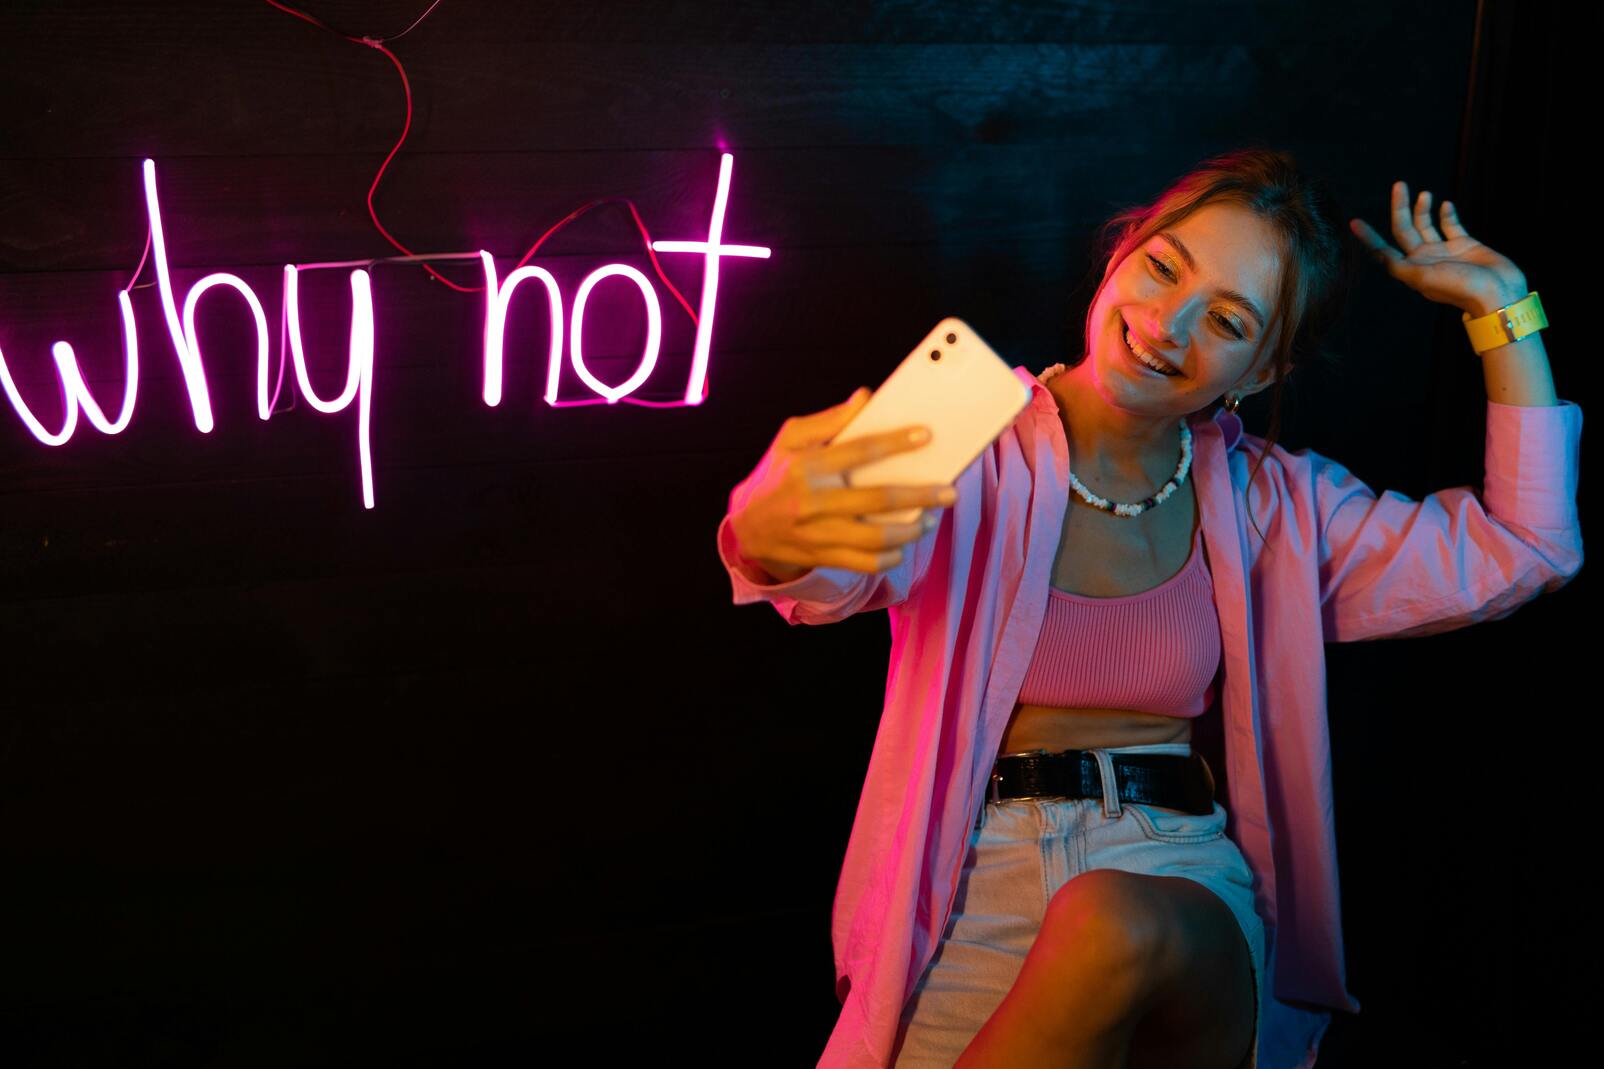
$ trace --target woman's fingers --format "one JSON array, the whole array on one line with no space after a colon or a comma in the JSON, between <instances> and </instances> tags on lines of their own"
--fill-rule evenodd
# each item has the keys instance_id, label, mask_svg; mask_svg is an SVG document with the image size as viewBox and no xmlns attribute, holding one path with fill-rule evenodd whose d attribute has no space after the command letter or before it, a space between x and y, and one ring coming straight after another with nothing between
<instances>
[{"instance_id":1,"label":"woman's fingers","mask_svg":"<svg viewBox=\"0 0 1604 1069\"><path fill-rule=\"evenodd\" d=\"M849 516L834 512L822 513L798 525L796 529L798 540L816 546L838 545L861 549L879 549L917 539L928 531L927 517L935 518L933 513L922 510L911 523L883 523L866 520L856 515Z\"/></svg>"},{"instance_id":2,"label":"woman's fingers","mask_svg":"<svg viewBox=\"0 0 1604 1069\"><path fill-rule=\"evenodd\" d=\"M851 419L868 399L870 393L867 387L861 387L844 401L821 411L789 418L782 425L778 438L781 444L790 450L799 450L814 446L821 446L839 432Z\"/></svg>"},{"instance_id":3,"label":"woman's fingers","mask_svg":"<svg viewBox=\"0 0 1604 1069\"><path fill-rule=\"evenodd\" d=\"M1394 237L1406 256L1424 242L1411 217L1407 184L1400 180L1395 182L1392 191L1391 212Z\"/></svg>"},{"instance_id":4,"label":"woman's fingers","mask_svg":"<svg viewBox=\"0 0 1604 1069\"><path fill-rule=\"evenodd\" d=\"M1428 190L1422 190L1417 199L1415 207L1414 222L1417 230L1427 242L1442 243L1442 237L1438 234L1431 217L1432 195Z\"/></svg>"},{"instance_id":5,"label":"woman's fingers","mask_svg":"<svg viewBox=\"0 0 1604 1069\"><path fill-rule=\"evenodd\" d=\"M1443 233L1450 240L1470 237L1458 219L1456 211L1452 201L1444 200L1441 207L1441 213Z\"/></svg>"},{"instance_id":6,"label":"woman's fingers","mask_svg":"<svg viewBox=\"0 0 1604 1069\"><path fill-rule=\"evenodd\" d=\"M1395 274L1408 262L1408 257L1425 243L1443 243L1445 237L1439 233L1431 217L1432 196L1429 191L1421 190L1411 210L1407 183L1399 179L1392 185L1390 213L1393 234L1400 248L1394 248L1365 221L1356 218L1350 221L1351 229L1364 246ZM1453 213L1451 203L1444 202L1442 227L1448 237L1469 237Z\"/></svg>"},{"instance_id":7,"label":"woman's fingers","mask_svg":"<svg viewBox=\"0 0 1604 1069\"><path fill-rule=\"evenodd\" d=\"M1403 260L1402 254L1392 247L1364 220L1355 218L1351 221L1353 231L1362 244L1390 270L1393 264Z\"/></svg>"},{"instance_id":8,"label":"woman's fingers","mask_svg":"<svg viewBox=\"0 0 1604 1069\"><path fill-rule=\"evenodd\" d=\"M813 471L822 475L835 475L893 454L922 448L929 441L929 429L922 425L911 425L830 444L822 447L810 461Z\"/></svg>"}]
</instances>

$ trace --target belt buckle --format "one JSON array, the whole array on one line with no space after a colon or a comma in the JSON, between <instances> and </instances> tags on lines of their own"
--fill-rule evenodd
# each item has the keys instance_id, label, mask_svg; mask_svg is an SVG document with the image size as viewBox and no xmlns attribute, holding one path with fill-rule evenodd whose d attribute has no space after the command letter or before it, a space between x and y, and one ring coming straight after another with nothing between
<instances>
[{"instance_id":1,"label":"belt buckle","mask_svg":"<svg viewBox=\"0 0 1604 1069\"><path fill-rule=\"evenodd\" d=\"M998 804L1002 802L999 785L1002 775L996 771L995 763L990 774L986 792L989 803ZM1022 757L1047 755L1049 751L1040 748L1029 750L999 754L998 760L1010 757Z\"/></svg>"}]
</instances>

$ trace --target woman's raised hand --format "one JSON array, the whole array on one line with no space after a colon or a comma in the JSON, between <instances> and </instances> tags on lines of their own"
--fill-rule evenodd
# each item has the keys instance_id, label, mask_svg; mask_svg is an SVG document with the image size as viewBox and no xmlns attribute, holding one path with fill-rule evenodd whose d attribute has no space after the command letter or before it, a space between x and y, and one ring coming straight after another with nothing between
<instances>
[{"instance_id":1,"label":"woman's raised hand","mask_svg":"<svg viewBox=\"0 0 1604 1069\"><path fill-rule=\"evenodd\" d=\"M786 579L818 565L875 574L895 566L903 559L903 546L918 539L936 524L934 512L923 512L912 523L890 524L864 520L861 516L916 506L932 510L954 502L957 492L950 486L899 486L849 487L843 478L846 471L896 452L918 448L924 443L912 436L913 426L833 444L825 444L848 423L871 394L865 387L841 404L813 414L787 418L770 447L770 461L743 506L729 518L743 557Z\"/></svg>"},{"instance_id":2,"label":"woman's raised hand","mask_svg":"<svg viewBox=\"0 0 1604 1069\"><path fill-rule=\"evenodd\" d=\"M1389 274L1434 302L1450 304L1476 316L1527 294L1525 274L1506 257L1469 235L1459 220L1451 201L1443 201L1440 210L1442 231L1439 235L1431 216L1432 194L1422 189L1411 213L1407 183L1399 180L1392 187L1390 211L1391 230L1403 252L1392 247L1362 219L1350 219L1350 229Z\"/></svg>"}]
</instances>

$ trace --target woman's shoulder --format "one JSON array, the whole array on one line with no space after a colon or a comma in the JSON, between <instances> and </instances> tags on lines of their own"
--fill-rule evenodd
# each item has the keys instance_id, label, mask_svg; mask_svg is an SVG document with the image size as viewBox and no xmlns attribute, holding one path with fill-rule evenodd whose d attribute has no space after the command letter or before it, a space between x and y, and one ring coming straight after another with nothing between
<instances>
[{"instance_id":1,"label":"woman's shoulder","mask_svg":"<svg viewBox=\"0 0 1604 1069\"><path fill-rule=\"evenodd\" d=\"M1233 473L1239 466L1244 474L1259 468L1255 481L1266 473L1274 480L1285 484L1310 485L1317 478L1341 466L1332 458L1307 445L1289 449L1282 441L1268 442L1264 436L1249 433L1244 430L1231 456Z\"/></svg>"},{"instance_id":2,"label":"woman's shoulder","mask_svg":"<svg viewBox=\"0 0 1604 1069\"><path fill-rule=\"evenodd\" d=\"M1320 530L1329 515L1343 500L1356 494L1376 496L1365 482L1340 461L1309 446L1290 448L1278 441L1270 444L1263 436L1243 432L1238 448L1231 451L1228 465L1233 485L1246 509L1261 530Z\"/></svg>"}]
</instances>

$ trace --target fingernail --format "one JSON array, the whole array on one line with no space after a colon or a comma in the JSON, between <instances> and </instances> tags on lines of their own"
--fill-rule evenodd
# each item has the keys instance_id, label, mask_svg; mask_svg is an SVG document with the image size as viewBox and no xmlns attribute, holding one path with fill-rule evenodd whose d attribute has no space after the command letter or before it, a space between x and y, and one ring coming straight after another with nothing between
<instances>
[{"instance_id":1,"label":"fingernail","mask_svg":"<svg viewBox=\"0 0 1604 1069\"><path fill-rule=\"evenodd\" d=\"M924 442L928 440L930 436L929 431L923 428L917 428L910 433L909 437L910 441L917 442Z\"/></svg>"}]
</instances>

